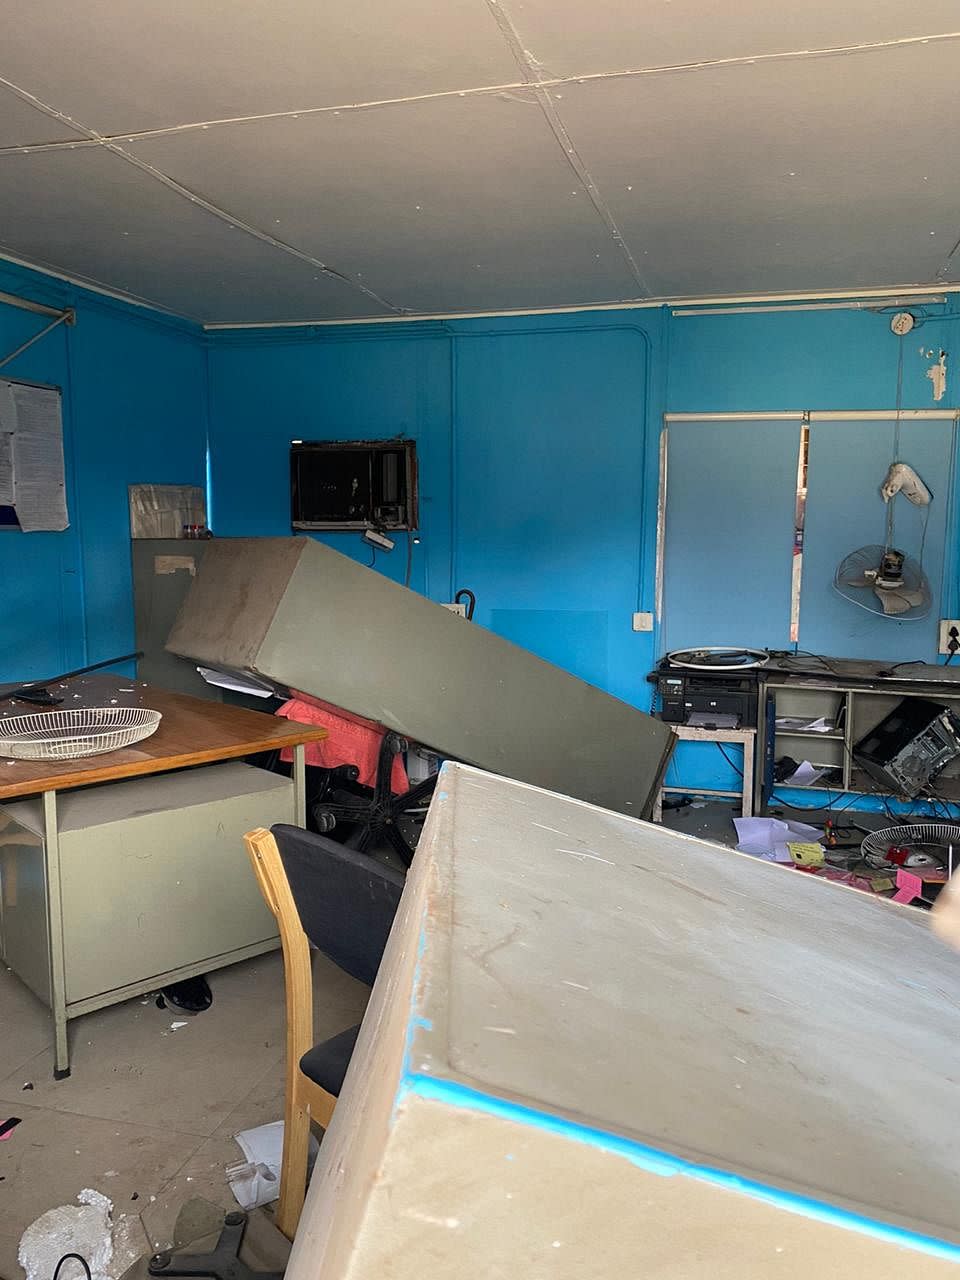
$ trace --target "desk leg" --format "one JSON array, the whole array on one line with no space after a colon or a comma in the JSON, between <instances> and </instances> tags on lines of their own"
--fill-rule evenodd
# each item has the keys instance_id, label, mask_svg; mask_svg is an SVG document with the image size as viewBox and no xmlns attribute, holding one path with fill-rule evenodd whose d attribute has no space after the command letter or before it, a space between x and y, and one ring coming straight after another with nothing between
<instances>
[{"instance_id":1,"label":"desk leg","mask_svg":"<svg viewBox=\"0 0 960 1280\"><path fill-rule=\"evenodd\" d=\"M305 749L303 743L293 746L293 775L295 814L294 820L296 825L306 828L306 785L305 762Z\"/></svg>"},{"instance_id":2,"label":"desk leg","mask_svg":"<svg viewBox=\"0 0 960 1280\"><path fill-rule=\"evenodd\" d=\"M42 799L43 816L48 942L50 970L50 994L55 1033L55 1050L54 1079L61 1079L70 1075L65 988L65 966L62 909L60 858L56 791L43 792Z\"/></svg>"},{"instance_id":3,"label":"desk leg","mask_svg":"<svg viewBox=\"0 0 960 1280\"><path fill-rule=\"evenodd\" d=\"M753 817L754 758L754 752L755 740L753 736L747 736L743 744L743 786L742 817Z\"/></svg>"}]
</instances>

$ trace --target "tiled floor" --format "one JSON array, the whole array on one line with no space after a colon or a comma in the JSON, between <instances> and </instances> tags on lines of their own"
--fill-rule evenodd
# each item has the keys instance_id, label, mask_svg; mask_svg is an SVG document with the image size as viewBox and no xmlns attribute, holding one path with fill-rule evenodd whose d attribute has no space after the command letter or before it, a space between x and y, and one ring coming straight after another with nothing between
<instances>
[{"instance_id":1,"label":"tiled floor","mask_svg":"<svg viewBox=\"0 0 960 1280\"><path fill-rule=\"evenodd\" d=\"M15 1115L23 1121L0 1146L0 1272L2 1280L22 1280L16 1251L22 1231L46 1209L74 1202L82 1188L98 1189L114 1202L114 1215L129 1215L135 1239L142 1234L143 1250L167 1243L180 1205L195 1194L234 1206L223 1168L243 1158L232 1136L239 1130L282 1118L284 1009L282 963L278 952L209 975L215 1001L208 1011L193 1017L139 998L71 1022L72 1075L54 1082L49 1014L13 974L0 967L0 1121ZM358 1021L368 994L365 987L319 956L315 964L317 1039L325 1038ZM187 1021L187 1026L171 1031L173 1021Z\"/></svg>"}]
</instances>

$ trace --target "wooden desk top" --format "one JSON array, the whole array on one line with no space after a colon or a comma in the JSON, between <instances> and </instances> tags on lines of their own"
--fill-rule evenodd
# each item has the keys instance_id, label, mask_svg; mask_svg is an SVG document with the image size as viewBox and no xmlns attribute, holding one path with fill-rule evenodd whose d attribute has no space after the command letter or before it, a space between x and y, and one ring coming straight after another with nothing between
<instances>
[{"instance_id":1,"label":"wooden desk top","mask_svg":"<svg viewBox=\"0 0 960 1280\"><path fill-rule=\"evenodd\" d=\"M62 688L51 686L51 692L65 695L59 710L87 706L142 706L161 712L163 717L156 733L136 746L85 759L70 761L14 761L0 757L0 800L166 771L201 764L238 758L257 752L323 740L328 736L325 728L305 725L266 714L174 692L133 680L97 674L68 680ZM0 703L0 727L4 719L44 709L19 701Z\"/></svg>"}]
</instances>

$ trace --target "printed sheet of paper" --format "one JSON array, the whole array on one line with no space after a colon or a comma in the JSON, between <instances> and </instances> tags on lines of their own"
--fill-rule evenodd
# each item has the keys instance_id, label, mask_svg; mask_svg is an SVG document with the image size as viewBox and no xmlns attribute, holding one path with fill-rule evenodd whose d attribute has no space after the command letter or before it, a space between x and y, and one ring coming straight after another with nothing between
<instances>
[{"instance_id":1,"label":"printed sheet of paper","mask_svg":"<svg viewBox=\"0 0 960 1280\"><path fill-rule=\"evenodd\" d=\"M7 384L11 389L15 413L15 426L12 449L14 500L20 525L24 532L41 531L62 531L68 527L66 500L60 395L55 389L13 383Z\"/></svg>"},{"instance_id":2,"label":"printed sheet of paper","mask_svg":"<svg viewBox=\"0 0 960 1280\"><path fill-rule=\"evenodd\" d=\"M11 383L0 380L0 506L11 506L14 502L13 445L13 436L16 425L16 410Z\"/></svg>"}]
</instances>

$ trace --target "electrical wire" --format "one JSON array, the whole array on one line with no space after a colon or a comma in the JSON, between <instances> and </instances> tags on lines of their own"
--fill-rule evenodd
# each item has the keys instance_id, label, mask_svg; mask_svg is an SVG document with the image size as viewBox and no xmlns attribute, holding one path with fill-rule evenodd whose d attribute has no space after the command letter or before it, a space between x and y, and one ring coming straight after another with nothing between
<instances>
[{"instance_id":1,"label":"electrical wire","mask_svg":"<svg viewBox=\"0 0 960 1280\"><path fill-rule=\"evenodd\" d=\"M799 667L787 665L792 658L804 657L814 660L832 674L842 678L843 674L822 655L795 648L792 652L788 652L785 657L777 660L777 664L788 670L797 670Z\"/></svg>"},{"instance_id":2,"label":"electrical wire","mask_svg":"<svg viewBox=\"0 0 960 1280\"><path fill-rule=\"evenodd\" d=\"M715 742L714 744L720 752L728 764L742 780L744 776L742 769L738 767L736 763L731 759L724 747L720 742Z\"/></svg>"},{"instance_id":3,"label":"electrical wire","mask_svg":"<svg viewBox=\"0 0 960 1280\"><path fill-rule=\"evenodd\" d=\"M85 1280L92 1280L91 1271L87 1261L81 1255L71 1252L62 1256L57 1263L53 1272L52 1280L59 1280L59 1274L63 1264L69 1260L74 1260L80 1263L85 1273Z\"/></svg>"},{"instance_id":4,"label":"electrical wire","mask_svg":"<svg viewBox=\"0 0 960 1280\"><path fill-rule=\"evenodd\" d=\"M841 813L853 808L860 796L855 794L847 798L849 802L842 806L840 802L845 798L845 793L838 793L836 798L824 803L817 803L809 805L798 804L784 800L773 791L770 795L770 802L800 812L809 812L824 811L836 813Z\"/></svg>"}]
</instances>

